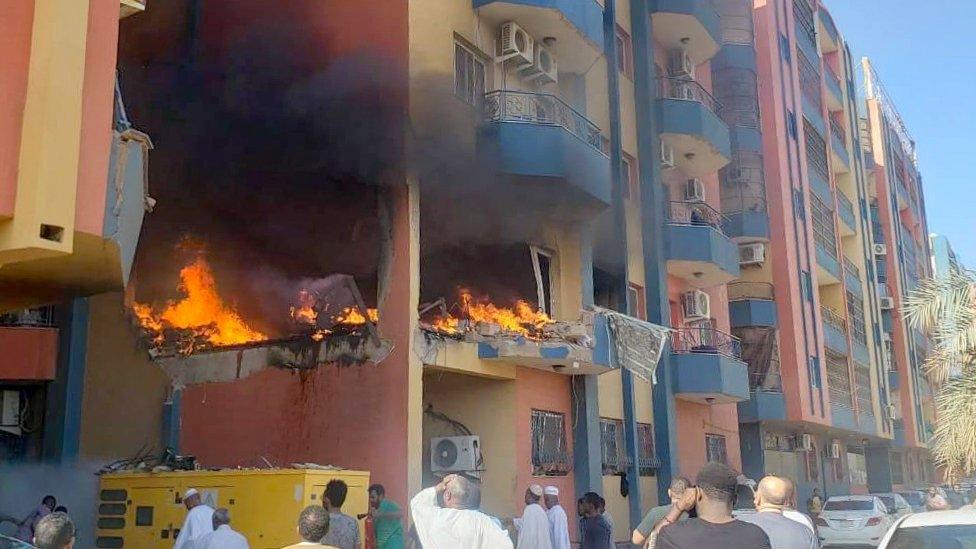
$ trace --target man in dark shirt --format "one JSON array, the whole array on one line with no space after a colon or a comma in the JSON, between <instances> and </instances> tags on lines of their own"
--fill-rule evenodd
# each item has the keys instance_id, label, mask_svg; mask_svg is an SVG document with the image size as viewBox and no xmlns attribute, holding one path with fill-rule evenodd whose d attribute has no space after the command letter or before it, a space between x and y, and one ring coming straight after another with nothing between
<instances>
[{"instance_id":1,"label":"man in dark shirt","mask_svg":"<svg viewBox=\"0 0 976 549\"><path fill-rule=\"evenodd\" d=\"M580 507L582 512L581 527L581 540L580 549L614 549L611 526L600 512L601 497L592 491L583 495Z\"/></svg>"},{"instance_id":2,"label":"man in dark shirt","mask_svg":"<svg viewBox=\"0 0 976 549\"><path fill-rule=\"evenodd\" d=\"M696 478L696 486L687 489L679 502L662 521L663 527L659 531L656 542L656 549L702 549L714 547L725 549L771 549L770 540L766 533L758 526L734 519L731 514L737 485L737 474L722 463L709 463L703 467ZM693 508L697 510L697 518L677 522L682 511L687 512Z\"/></svg>"}]
</instances>

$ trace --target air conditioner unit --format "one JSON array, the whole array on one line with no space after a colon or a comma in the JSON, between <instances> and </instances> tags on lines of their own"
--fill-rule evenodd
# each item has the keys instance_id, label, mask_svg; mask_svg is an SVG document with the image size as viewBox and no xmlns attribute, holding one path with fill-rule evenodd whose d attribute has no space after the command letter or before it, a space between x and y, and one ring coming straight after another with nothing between
<instances>
[{"instance_id":1,"label":"air conditioner unit","mask_svg":"<svg viewBox=\"0 0 976 549\"><path fill-rule=\"evenodd\" d=\"M554 83L558 81L556 60L548 48L540 43L536 43L533 63L523 73L528 77L539 81L544 84L549 83Z\"/></svg>"},{"instance_id":2,"label":"air conditioner unit","mask_svg":"<svg viewBox=\"0 0 976 549\"><path fill-rule=\"evenodd\" d=\"M700 290L694 290L683 294L682 298L684 315L685 320L688 321L707 319L711 317L710 312L710 298L708 294Z\"/></svg>"},{"instance_id":3,"label":"air conditioner unit","mask_svg":"<svg viewBox=\"0 0 976 549\"><path fill-rule=\"evenodd\" d=\"M675 166L674 157L674 152L673 148L665 142L666 141L661 140L661 144L660 157L662 168L672 168Z\"/></svg>"},{"instance_id":4,"label":"air conditioner unit","mask_svg":"<svg viewBox=\"0 0 976 549\"><path fill-rule=\"evenodd\" d=\"M506 22L501 28L499 42L499 48L501 51L501 56L495 60L501 62L510 60L514 60L519 67L533 64L535 61L535 41L526 31L513 22Z\"/></svg>"},{"instance_id":5,"label":"air conditioner unit","mask_svg":"<svg viewBox=\"0 0 976 549\"><path fill-rule=\"evenodd\" d=\"M765 260L765 247L764 243L751 243L739 245L739 262L740 266L757 265L761 265Z\"/></svg>"},{"instance_id":6,"label":"air conditioner unit","mask_svg":"<svg viewBox=\"0 0 976 549\"><path fill-rule=\"evenodd\" d=\"M885 332L883 331L881 335L882 341L889 344L893 342L892 336L889 332Z\"/></svg>"},{"instance_id":7,"label":"air conditioner unit","mask_svg":"<svg viewBox=\"0 0 976 549\"><path fill-rule=\"evenodd\" d=\"M834 459L839 459L841 455L841 445L838 441L831 442L830 451L830 457Z\"/></svg>"},{"instance_id":8,"label":"air conditioner unit","mask_svg":"<svg viewBox=\"0 0 976 549\"><path fill-rule=\"evenodd\" d=\"M879 303L881 310L891 310L895 308L895 303L893 297L879 297Z\"/></svg>"},{"instance_id":9,"label":"air conditioner unit","mask_svg":"<svg viewBox=\"0 0 976 549\"><path fill-rule=\"evenodd\" d=\"M898 408L893 404L887 404L884 409L886 417L891 420L899 419Z\"/></svg>"},{"instance_id":10,"label":"air conditioner unit","mask_svg":"<svg viewBox=\"0 0 976 549\"><path fill-rule=\"evenodd\" d=\"M681 49L676 49L671 51L669 61L669 74L672 76L686 77L694 79L695 74L695 63L685 50Z\"/></svg>"},{"instance_id":11,"label":"air conditioner unit","mask_svg":"<svg viewBox=\"0 0 976 549\"><path fill-rule=\"evenodd\" d=\"M703 182L697 178L687 179L685 184L684 193L685 201L692 202L704 202L705 198L705 187Z\"/></svg>"},{"instance_id":12,"label":"air conditioner unit","mask_svg":"<svg viewBox=\"0 0 976 549\"><path fill-rule=\"evenodd\" d=\"M808 434L802 434L797 437L798 445L797 443L798 448L804 451L809 451L813 449L813 439L812 435Z\"/></svg>"},{"instance_id":13,"label":"air conditioner unit","mask_svg":"<svg viewBox=\"0 0 976 549\"><path fill-rule=\"evenodd\" d=\"M478 436L455 436L453 437L435 437L431 439L431 472L442 472L477 471L481 465L482 461L480 445L480 440Z\"/></svg>"},{"instance_id":14,"label":"air conditioner unit","mask_svg":"<svg viewBox=\"0 0 976 549\"><path fill-rule=\"evenodd\" d=\"M19 436L22 434L21 425L21 416L20 393L18 390L4 390L0 392L0 432L4 432Z\"/></svg>"},{"instance_id":15,"label":"air conditioner unit","mask_svg":"<svg viewBox=\"0 0 976 549\"><path fill-rule=\"evenodd\" d=\"M876 256L883 256L887 255L887 248L885 244L873 244L873 251Z\"/></svg>"}]
</instances>

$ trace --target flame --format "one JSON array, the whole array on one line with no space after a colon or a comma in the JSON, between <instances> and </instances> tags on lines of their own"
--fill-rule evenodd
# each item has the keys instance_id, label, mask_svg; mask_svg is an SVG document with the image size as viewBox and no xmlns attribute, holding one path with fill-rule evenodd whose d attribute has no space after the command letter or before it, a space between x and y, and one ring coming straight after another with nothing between
<instances>
[{"instance_id":1,"label":"flame","mask_svg":"<svg viewBox=\"0 0 976 549\"><path fill-rule=\"evenodd\" d=\"M314 295L307 290L303 289L299 293L298 301L299 305L290 307L290 316L299 323L306 324L316 324L318 314L313 307L316 300Z\"/></svg>"},{"instance_id":2,"label":"flame","mask_svg":"<svg viewBox=\"0 0 976 549\"><path fill-rule=\"evenodd\" d=\"M179 289L185 296L178 301L170 301L162 312L157 313L150 305L135 303L132 311L138 319L141 326L153 335L156 342L161 343L163 339L163 329L170 328L189 330L205 338L209 343L215 346L231 345L266 340L266 335L249 327L234 309L220 298L210 266L203 257L199 256L191 263L181 269Z\"/></svg>"},{"instance_id":3,"label":"flame","mask_svg":"<svg viewBox=\"0 0 976 549\"><path fill-rule=\"evenodd\" d=\"M319 313L315 308L317 301L317 296L308 290L304 289L299 292L297 305L290 307L290 316L297 322L301 324L316 325ZM345 307L337 314L331 317L332 325L357 326L364 325L368 320L374 323L378 322L378 310L374 308L367 308L365 316L357 307ZM330 332L329 330L321 330L315 333L319 340Z\"/></svg>"},{"instance_id":4,"label":"flame","mask_svg":"<svg viewBox=\"0 0 976 549\"><path fill-rule=\"evenodd\" d=\"M375 324L378 320L378 310L374 308L368 308L365 317L358 308L352 307L345 307L334 319L336 324L353 326L366 324L367 318Z\"/></svg>"},{"instance_id":5,"label":"flame","mask_svg":"<svg viewBox=\"0 0 976 549\"><path fill-rule=\"evenodd\" d=\"M512 308L495 305L486 297L476 299L470 290L462 288L459 292L463 313L472 324L481 322L497 324L504 331L530 337L541 331L545 326L554 322L547 314L534 308L527 302L523 300L517 300ZM438 331L449 334L457 334L461 332L461 319L449 314L440 316L433 320L431 327Z\"/></svg>"}]
</instances>

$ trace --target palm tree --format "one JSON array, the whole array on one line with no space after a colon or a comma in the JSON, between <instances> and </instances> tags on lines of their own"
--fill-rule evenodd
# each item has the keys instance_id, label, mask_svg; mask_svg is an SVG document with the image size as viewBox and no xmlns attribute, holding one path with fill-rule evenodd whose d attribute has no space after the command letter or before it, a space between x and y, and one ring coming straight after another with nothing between
<instances>
[{"instance_id":1,"label":"palm tree","mask_svg":"<svg viewBox=\"0 0 976 549\"><path fill-rule=\"evenodd\" d=\"M976 472L976 372L976 279L970 271L958 271L943 278L923 280L903 303L903 314L909 325L928 334L933 344L924 366L924 374L937 391L935 402L938 419L931 443L931 449L936 462L944 467L950 480Z\"/></svg>"}]
</instances>

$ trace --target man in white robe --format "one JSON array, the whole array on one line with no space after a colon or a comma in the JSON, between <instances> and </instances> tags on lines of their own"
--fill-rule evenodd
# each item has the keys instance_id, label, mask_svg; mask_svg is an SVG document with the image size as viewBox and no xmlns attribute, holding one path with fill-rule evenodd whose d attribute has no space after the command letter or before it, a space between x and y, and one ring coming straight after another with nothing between
<instances>
[{"instance_id":1,"label":"man in white robe","mask_svg":"<svg viewBox=\"0 0 976 549\"><path fill-rule=\"evenodd\" d=\"M545 510L540 504L544 494L541 486L533 484L529 486L525 493L525 500L526 506L523 512L523 516L514 520L518 533L518 539L517 548L522 549L552 549L549 520Z\"/></svg>"},{"instance_id":2,"label":"man in white robe","mask_svg":"<svg viewBox=\"0 0 976 549\"><path fill-rule=\"evenodd\" d=\"M566 512L559 503L559 491L557 487L553 486L547 486L544 490L544 502L547 509L547 515L549 520L552 549L570 549L570 541L568 527L568 520Z\"/></svg>"},{"instance_id":3,"label":"man in white robe","mask_svg":"<svg viewBox=\"0 0 976 549\"><path fill-rule=\"evenodd\" d=\"M174 549L192 549L191 542L214 530L212 521L214 510L209 506L202 503L200 494L196 489L191 488L183 495L183 502L188 510L187 515L174 544Z\"/></svg>"},{"instance_id":4,"label":"man in white robe","mask_svg":"<svg viewBox=\"0 0 976 549\"><path fill-rule=\"evenodd\" d=\"M457 475L447 475L437 486L423 490L410 501L411 512L417 534L424 549L514 549L508 533L503 529L488 515L479 511L480 501L480 489L475 483L464 477Z\"/></svg>"},{"instance_id":5,"label":"man in white robe","mask_svg":"<svg viewBox=\"0 0 976 549\"><path fill-rule=\"evenodd\" d=\"M231 528L229 512L226 508L218 508L213 513L212 523L214 530L198 538L187 545L188 549L249 549L249 545L245 537Z\"/></svg>"}]
</instances>

